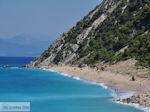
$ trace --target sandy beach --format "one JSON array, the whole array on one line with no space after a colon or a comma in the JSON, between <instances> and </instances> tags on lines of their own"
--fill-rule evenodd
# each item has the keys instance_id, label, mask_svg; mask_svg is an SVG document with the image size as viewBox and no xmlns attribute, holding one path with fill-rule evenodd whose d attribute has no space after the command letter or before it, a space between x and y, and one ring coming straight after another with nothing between
<instances>
[{"instance_id":1,"label":"sandy beach","mask_svg":"<svg viewBox=\"0 0 150 112\"><path fill-rule=\"evenodd\" d=\"M119 102L124 104L131 105L135 107L143 110L146 112L150 112L150 78L143 78L137 77L137 79L136 81L132 81L131 78L132 76L125 74L113 73L115 72L107 71L98 70L88 67L81 67L83 68L68 66L57 66L49 67L43 66L42 68L44 69L57 71L58 72L69 74L69 76L74 77L78 77L82 78L86 80L93 81L99 83L103 83L109 87L113 86L113 89L111 88L108 89L112 89L116 94L122 91L124 91L123 95L124 93L125 95L128 91L129 93L130 91L129 96L128 95L124 97L124 96L119 97L117 96L116 102Z\"/></svg>"},{"instance_id":2,"label":"sandy beach","mask_svg":"<svg viewBox=\"0 0 150 112\"><path fill-rule=\"evenodd\" d=\"M104 83L108 85L114 86L119 89L132 91L136 93L137 94L145 94L150 93L150 80L149 78L145 79L147 78L139 78L138 76L136 81L131 81L131 76L124 74L114 73L110 71L104 71L98 70L88 67L78 68L80 67L63 66L54 66L52 67L42 67L44 68L54 70L60 72L66 73L72 76L77 76L91 81L95 81L100 83Z\"/></svg>"}]
</instances>

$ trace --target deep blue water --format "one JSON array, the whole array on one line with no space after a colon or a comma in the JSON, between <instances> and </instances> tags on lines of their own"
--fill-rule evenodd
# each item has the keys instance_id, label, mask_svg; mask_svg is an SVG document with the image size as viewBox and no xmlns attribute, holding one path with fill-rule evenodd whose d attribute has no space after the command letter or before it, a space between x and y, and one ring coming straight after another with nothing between
<instances>
[{"instance_id":1,"label":"deep blue water","mask_svg":"<svg viewBox=\"0 0 150 112\"><path fill-rule=\"evenodd\" d=\"M51 72L37 69L23 69L13 68L5 69L1 67L0 70L0 102L31 102L31 112L142 112L142 111L132 107L114 103L111 101L112 97L111 94L113 93L109 90L106 90L103 88L99 86L95 85L91 85L87 83L83 82L67 77L62 76L59 74L55 72ZM1 65L21 66L26 64L30 62L34 58L10 58L12 59L4 58L0 58Z\"/></svg>"},{"instance_id":2,"label":"deep blue water","mask_svg":"<svg viewBox=\"0 0 150 112\"><path fill-rule=\"evenodd\" d=\"M5 65L10 65L15 67L16 66L22 66L27 64L31 61L34 60L34 57L0 57L0 67L1 67Z\"/></svg>"}]
</instances>

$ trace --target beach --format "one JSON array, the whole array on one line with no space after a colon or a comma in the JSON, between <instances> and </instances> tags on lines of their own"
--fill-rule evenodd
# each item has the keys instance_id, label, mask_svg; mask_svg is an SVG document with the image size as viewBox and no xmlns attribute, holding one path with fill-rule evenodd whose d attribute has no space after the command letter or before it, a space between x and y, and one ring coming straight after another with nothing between
<instances>
[{"instance_id":1,"label":"beach","mask_svg":"<svg viewBox=\"0 0 150 112\"><path fill-rule=\"evenodd\" d=\"M135 81L131 81L131 76L124 74L114 73L110 71L104 71L98 70L98 71L95 69L88 67L78 68L80 67L63 66L54 66L52 67L41 67L44 68L54 70L60 72L66 73L74 77L76 76L87 79L87 80L94 81L101 83L105 83L105 84L114 86L120 89L126 90L133 91L138 94L149 93L150 93L150 79L142 78L137 77L137 80Z\"/></svg>"},{"instance_id":2,"label":"beach","mask_svg":"<svg viewBox=\"0 0 150 112\"><path fill-rule=\"evenodd\" d=\"M123 90L127 91L131 94L121 99L122 95L118 100L117 98L118 102L123 102L121 103L128 104L137 107L138 104L140 108L146 109L146 112L150 112L150 109L148 108L150 104L148 99L145 103L145 99L147 98L147 95L149 99L150 97L150 79L148 78L143 78L137 77L136 81L131 81L131 76L126 74L122 74L116 73L109 71L98 70L93 68L88 67L82 67L68 66L64 65L66 66L56 66L48 67L44 66L42 67L43 69L52 70L63 73L69 74L70 77L79 77L86 80L98 82L96 83L103 83L106 85L108 85L109 89L112 89L111 87L113 87L113 91L116 93L118 92L118 93ZM136 100L140 100L141 101L136 101ZM140 97L139 98L139 99L136 98ZM134 94L134 98L133 96ZM131 100L132 102L130 102ZM132 99L129 99L130 98ZM122 100L123 99L125 100ZM133 102L133 105L132 104Z\"/></svg>"}]
</instances>

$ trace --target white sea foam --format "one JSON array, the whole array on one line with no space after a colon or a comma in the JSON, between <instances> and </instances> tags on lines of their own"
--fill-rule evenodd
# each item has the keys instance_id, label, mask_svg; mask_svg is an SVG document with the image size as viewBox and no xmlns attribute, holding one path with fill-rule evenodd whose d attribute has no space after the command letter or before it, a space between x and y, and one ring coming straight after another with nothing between
<instances>
[{"instance_id":1,"label":"white sea foam","mask_svg":"<svg viewBox=\"0 0 150 112\"><path fill-rule=\"evenodd\" d=\"M73 77L73 79L78 80L83 80L79 77Z\"/></svg>"},{"instance_id":2,"label":"white sea foam","mask_svg":"<svg viewBox=\"0 0 150 112\"><path fill-rule=\"evenodd\" d=\"M132 97L134 94L134 92L130 91L119 90L118 92L115 92L117 96L117 99L126 99Z\"/></svg>"},{"instance_id":3,"label":"white sea foam","mask_svg":"<svg viewBox=\"0 0 150 112\"><path fill-rule=\"evenodd\" d=\"M108 89L108 85L107 87L104 83L98 83L94 81L87 81L89 84L96 85L103 87L104 89Z\"/></svg>"},{"instance_id":4,"label":"white sea foam","mask_svg":"<svg viewBox=\"0 0 150 112\"><path fill-rule=\"evenodd\" d=\"M107 87L104 83L98 83L99 85L106 89L108 89L108 85Z\"/></svg>"},{"instance_id":5,"label":"white sea foam","mask_svg":"<svg viewBox=\"0 0 150 112\"><path fill-rule=\"evenodd\" d=\"M58 73L63 76L67 77L71 77L71 75L66 74L68 73L58 72L57 71L50 69L41 69L43 70L53 72Z\"/></svg>"},{"instance_id":6,"label":"white sea foam","mask_svg":"<svg viewBox=\"0 0 150 112\"><path fill-rule=\"evenodd\" d=\"M111 93L111 96L115 99L117 99L117 95L113 90Z\"/></svg>"},{"instance_id":7,"label":"white sea foam","mask_svg":"<svg viewBox=\"0 0 150 112\"><path fill-rule=\"evenodd\" d=\"M43 70L53 72L57 72L51 69L41 69Z\"/></svg>"},{"instance_id":8,"label":"white sea foam","mask_svg":"<svg viewBox=\"0 0 150 112\"><path fill-rule=\"evenodd\" d=\"M146 112L150 112L150 108L144 108L142 109Z\"/></svg>"},{"instance_id":9,"label":"white sea foam","mask_svg":"<svg viewBox=\"0 0 150 112\"><path fill-rule=\"evenodd\" d=\"M106 84L102 83L98 83L94 81L87 80L76 76L74 77L66 73L60 72L55 71L50 69L42 69L47 71L59 73L61 75L66 77L70 77L76 80L79 80L89 84L96 85L103 87L104 89L108 89L112 90L111 96L115 98L116 99L124 99L129 98L133 96L134 92L130 91L119 90L117 93L114 89L109 88ZM117 101L114 101L117 103L126 105L131 106L144 111L145 112L150 112L150 108L143 108L138 105L140 104L136 104L130 103L129 104Z\"/></svg>"},{"instance_id":10,"label":"white sea foam","mask_svg":"<svg viewBox=\"0 0 150 112\"><path fill-rule=\"evenodd\" d=\"M114 101L117 103L126 105L131 106L144 111L145 112L150 112L150 108L149 107L145 108L144 107L140 107L139 104L131 103L125 103L117 101Z\"/></svg>"},{"instance_id":11,"label":"white sea foam","mask_svg":"<svg viewBox=\"0 0 150 112\"><path fill-rule=\"evenodd\" d=\"M76 76L71 78L74 78L72 79L83 81L85 83L87 83L93 85L97 85L103 87L104 89L108 89L108 85L107 87L104 83L98 83L94 81L92 81L82 78Z\"/></svg>"},{"instance_id":12,"label":"white sea foam","mask_svg":"<svg viewBox=\"0 0 150 112\"><path fill-rule=\"evenodd\" d=\"M108 85L107 87L104 83L98 83L94 81L92 81L78 77L79 76L73 76L63 72L58 72L54 70L50 69L41 69L43 70L53 72L59 73L61 75L66 77L70 77L76 80L79 80L89 84L96 85L103 87L104 89L108 89Z\"/></svg>"},{"instance_id":13,"label":"white sea foam","mask_svg":"<svg viewBox=\"0 0 150 112\"><path fill-rule=\"evenodd\" d=\"M118 93L113 92L116 94L115 100L116 99L126 99L132 97L134 94L134 92L130 91L123 91L122 89L122 92ZM149 107L145 108L144 107L140 107L139 104L131 103L125 103L118 101L114 101L117 103L126 105L131 106L144 111L145 112L150 112L150 108Z\"/></svg>"},{"instance_id":14,"label":"white sea foam","mask_svg":"<svg viewBox=\"0 0 150 112\"><path fill-rule=\"evenodd\" d=\"M71 77L70 75L67 74L67 73L60 73L62 75L67 77ZM59 72L58 72L59 73Z\"/></svg>"}]
</instances>

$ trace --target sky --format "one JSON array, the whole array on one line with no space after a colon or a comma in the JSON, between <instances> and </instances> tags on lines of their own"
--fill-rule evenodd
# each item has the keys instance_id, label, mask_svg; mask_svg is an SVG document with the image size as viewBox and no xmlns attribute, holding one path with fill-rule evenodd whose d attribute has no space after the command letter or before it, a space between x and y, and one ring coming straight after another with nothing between
<instances>
[{"instance_id":1,"label":"sky","mask_svg":"<svg viewBox=\"0 0 150 112\"><path fill-rule=\"evenodd\" d=\"M96 7L96 5L100 4L102 0L0 0L0 56L36 56L40 55L43 51L45 49L54 41L59 37L59 35L68 30L87 14L90 11ZM13 48L13 53L12 51Z\"/></svg>"}]
</instances>

